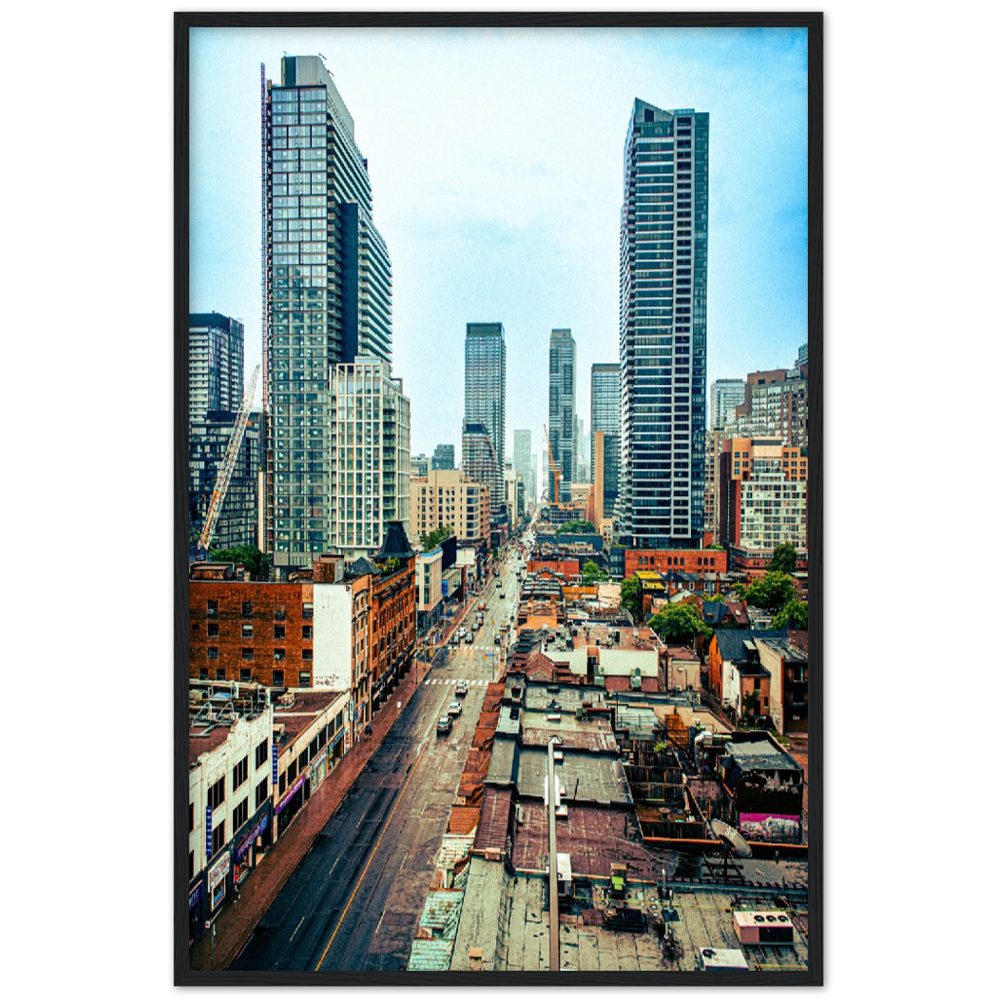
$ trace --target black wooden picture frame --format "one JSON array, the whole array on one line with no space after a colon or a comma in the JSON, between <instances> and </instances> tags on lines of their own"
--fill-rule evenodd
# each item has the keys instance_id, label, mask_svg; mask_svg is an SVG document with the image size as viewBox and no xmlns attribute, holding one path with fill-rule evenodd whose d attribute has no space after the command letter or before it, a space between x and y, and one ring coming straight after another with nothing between
<instances>
[{"instance_id":1,"label":"black wooden picture frame","mask_svg":"<svg viewBox=\"0 0 1000 1000\"><path fill-rule=\"evenodd\" d=\"M175 625L174 648L174 985L274 985L517 986L521 984L571 986L685 986L694 985L781 986L823 985L824 977L823 832L824 828L823 647L823 197L823 15L819 13L502 13L207 13L187 11L174 14L175 275L174 280L174 606ZM638 972L345 972L197 971L189 967L188 866L188 743L189 607L188 399L189 219L190 29L206 27L349 27L584 27L595 31L612 27L799 27L808 31L808 207L809 501L808 510L810 626L811 636L808 707L809 738L808 971L734 973Z\"/></svg>"}]
</instances>

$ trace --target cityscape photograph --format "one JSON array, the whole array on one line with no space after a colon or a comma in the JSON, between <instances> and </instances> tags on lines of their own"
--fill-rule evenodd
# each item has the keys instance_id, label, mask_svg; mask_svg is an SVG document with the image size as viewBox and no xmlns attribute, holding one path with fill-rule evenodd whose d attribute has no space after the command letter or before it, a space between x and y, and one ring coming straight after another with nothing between
<instances>
[{"instance_id":1,"label":"cityscape photograph","mask_svg":"<svg viewBox=\"0 0 1000 1000\"><path fill-rule=\"evenodd\" d=\"M819 14L772 26L336 27L216 26L195 14L177 22L187 54L188 267L186 377L187 493L186 744L186 876L185 975L271 984L292 973L376 983L423 974L554 974L561 985L644 972L650 983L818 982L819 788L810 832L810 729L818 774L820 566L813 479L820 481L818 426L818 313L810 302L810 82ZM810 686L809 615L814 603L814 681Z\"/></svg>"}]
</instances>

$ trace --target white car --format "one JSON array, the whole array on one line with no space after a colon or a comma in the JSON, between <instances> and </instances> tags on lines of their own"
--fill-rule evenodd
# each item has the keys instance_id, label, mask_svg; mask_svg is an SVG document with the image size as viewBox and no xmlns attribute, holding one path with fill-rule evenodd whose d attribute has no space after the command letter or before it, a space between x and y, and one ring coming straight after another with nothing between
<instances>
[{"instance_id":1,"label":"white car","mask_svg":"<svg viewBox=\"0 0 1000 1000\"><path fill-rule=\"evenodd\" d=\"M456 700L449 703L447 711L448 716L459 716L462 712L462 703Z\"/></svg>"}]
</instances>

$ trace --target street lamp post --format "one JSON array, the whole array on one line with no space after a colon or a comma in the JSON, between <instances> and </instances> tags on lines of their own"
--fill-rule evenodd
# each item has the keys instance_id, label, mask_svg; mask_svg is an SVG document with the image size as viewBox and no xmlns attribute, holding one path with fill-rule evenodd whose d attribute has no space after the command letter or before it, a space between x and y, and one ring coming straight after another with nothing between
<instances>
[{"instance_id":1,"label":"street lamp post","mask_svg":"<svg viewBox=\"0 0 1000 1000\"><path fill-rule=\"evenodd\" d=\"M560 971L559 919L556 820L557 787L555 773L555 746L562 742L554 735L548 742L548 799L549 853L549 908L550 912L549 931L549 971Z\"/></svg>"}]
</instances>

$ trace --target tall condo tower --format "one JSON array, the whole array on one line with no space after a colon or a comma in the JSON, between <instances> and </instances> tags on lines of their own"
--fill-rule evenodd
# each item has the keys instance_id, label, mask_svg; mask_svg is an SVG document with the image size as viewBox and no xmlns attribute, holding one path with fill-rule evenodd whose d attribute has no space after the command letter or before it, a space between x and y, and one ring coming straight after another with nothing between
<instances>
[{"instance_id":1,"label":"tall condo tower","mask_svg":"<svg viewBox=\"0 0 1000 1000\"><path fill-rule=\"evenodd\" d=\"M261 75L264 408L266 417L265 545L279 568L309 565L317 554L334 550L342 538L365 539L364 549L376 550L382 539L381 513L394 508L397 466L383 478L365 459L362 484L371 481L373 526L370 532L351 504L350 528L338 531L338 473L357 473L357 449L381 444L363 439L347 447L337 436L336 392L338 384L353 393L350 373L338 382L337 368L365 358L364 378L373 372L371 361L381 362L374 380L391 379L391 266L387 246L372 221L372 196L366 161L354 140L354 121L321 58L314 56L287 56L282 59L280 86ZM409 455L408 426L402 426L391 450ZM374 422L369 433L379 433Z\"/></svg>"},{"instance_id":2,"label":"tall condo tower","mask_svg":"<svg viewBox=\"0 0 1000 1000\"><path fill-rule=\"evenodd\" d=\"M603 498L606 517L613 511L617 500L619 488L621 438L621 388L620 365L616 363L592 364L591 375L591 434L590 467L591 480L595 485L597 433L603 432Z\"/></svg>"},{"instance_id":3,"label":"tall condo tower","mask_svg":"<svg viewBox=\"0 0 1000 1000\"><path fill-rule=\"evenodd\" d=\"M571 485L575 480L575 437L577 428L575 406L576 368L576 343L570 329L552 329L550 336L549 359L549 418L548 433L553 458L560 471L560 497L554 497L554 480L551 465L547 464L548 494L550 502L569 501L571 497Z\"/></svg>"},{"instance_id":4,"label":"tall condo tower","mask_svg":"<svg viewBox=\"0 0 1000 1000\"><path fill-rule=\"evenodd\" d=\"M494 518L499 515L504 505L503 474L503 460L505 445L506 348L502 323L467 323L465 346L465 395L462 466L471 479L489 486L491 514ZM487 434L491 448L485 448L481 436Z\"/></svg>"},{"instance_id":5,"label":"tall condo tower","mask_svg":"<svg viewBox=\"0 0 1000 1000\"><path fill-rule=\"evenodd\" d=\"M706 331L709 115L689 109L666 111L636 98L628 126L624 154L624 199L621 217L620 262L620 358L622 370L622 462L619 506L623 544L635 548L697 547L702 543L704 520L706 389Z\"/></svg>"}]
</instances>

